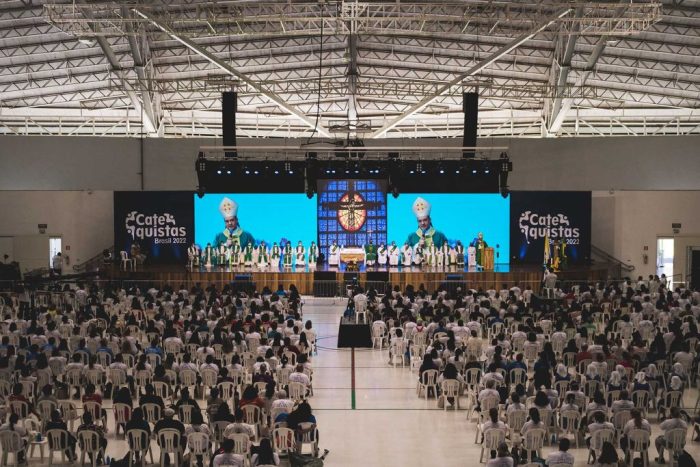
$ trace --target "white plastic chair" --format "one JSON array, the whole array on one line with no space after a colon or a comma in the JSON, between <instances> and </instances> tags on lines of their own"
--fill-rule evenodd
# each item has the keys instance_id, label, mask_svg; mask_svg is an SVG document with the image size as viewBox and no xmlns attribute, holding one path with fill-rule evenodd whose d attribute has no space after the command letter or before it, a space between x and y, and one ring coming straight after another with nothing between
<instances>
[{"instance_id":1,"label":"white plastic chair","mask_svg":"<svg viewBox=\"0 0 700 467\"><path fill-rule=\"evenodd\" d=\"M627 452L631 460L633 457L635 452L639 452L643 461L645 467L649 466L648 451L650 440L650 434L646 430L640 429L632 429L628 434Z\"/></svg>"},{"instance_id":2,"label":"white plastic chair","mask_svg":"<svg viewBox=\"0 0 700 467\"><path fill-rule=\"evenodd\" d=\"M438 370L430 369L423 372L423 374L419 375L417 386L417 394L419 398L422 392L424 393L426 401L428 398L429 388L433 388L433 394L437 394L437 384Z\"/></svg>"},{"instance_id":3,"label":"white plastic chair","mask_svg":"<svg viewBox=\"0 0 700 467\"><path fill-rule=\"evenodd\" d=\"M307 388L303 383L297 382L289 382L288 388L289 390L289 398L297 402L303 401L306 395Z\"/></svg>"},{"instance_id":4,"label":"white plastic chair","mask_svg":"<svg viewBox=\"0 0 700 467\"><path fill-rule=\"evenodd\" d=\"M129 421L131 413L131 408L127 404L121 403L114 403L113 407L115 422L115 435L119 435L118 434L120 427L124 430L125 424Z\"/></svg>"},{"instance_id":5,"label":"white plastic chair","mask_svg":"<svg viewBox=\"0 0 700 467\"><path fill-rule=\"evenodd\" d=\"M484 440L481 447L480 459L480 463L485 463L483 458L485 451L487 454L487 460L491 451L496 451L501 443L505 442L506 434L505 430L501 429L494 428L484 431Z\"/></svg>"},{"instance_id":6,"label":"white plastic chair","mask_svg":"<svg viewBox=\"0 0 700 467\"><path fill-rule=\"evenodd\" d=\"M187 439L187 443L190 453L190 466L196 465L197 461L197 456L201 456L205 459L208 459L210 455L210 442L209 437L206 433L198 432L193 432L188 435Z\"/></svg>"},{"instance_id":7,"label":"white plastic chair","mask_svg":"<svg viewBox=\"0 0 700 467\"><path fill-rule=\"evenodd\" d=\"M393 347L390 349L391 363L395 368L396 364L396 359L400 357L402 367L404 367L406 358L405 354L406 352L406 345L407 345L406 341L402 339L390 345Z\"/></svg>"},{"instance_id":8,"label":"white plastic chair","mask_svg":"<svg viewBox=\"0 0 700 467\"><path fill-rule=\"evenodd\" d=\"M273 430L271 435L273 448L279 455L287 455L290 453L295 451L295 434L293 430L285 427L278 427Z\"/></svg>"},{"instance_id":9,"label":"white plastic chair","mask_svg":"<svg viewBox=\"0 0 700 467\"><path fill-rule=\"evenodd\" d=\"M46 431L46 435L48 440L49 450L48 455L49 467L53 465L53 452L59 452L61 457L61 461L64 465L66 462L66 456L65 452L69 445L68 441L69 437L68 431L61 429L51 429Z\"/></svg>"},{"instance_id":10,"label":"white plastic chair","mask_svg":"<svg viewBox=\"0 0 700 467\"><path fill-rule=\"evenodd\" d=\"M665 432L664 437L666 441L666 448L669 453L669 457L671 460L670 464L674 466L675 462L674 457L682 453L685 447L686 441L686 429L682 428L675 428L677 429L672 429Z\"/></svg>"},{"instance_id":11,"label":"white plastic chair","mask_svg":"<svg viewBox=\"0 0 700 467\"><path fill-rule=\"evenodd\" d=\"M442 393L440 397L444 399L443 407L446 412L447 409L447 398L454 398L454 404L455 410L459 410L460 383L456 380L443 380L441 383L441 391Z\"/></svg>"},{"instance_id":12,"label":"white plastic chair","mask_svg":"<svg viewBox=\"0 0 700 467\"><path fill-rule=\"evenodd\" d=\"M365 323L367 323L367 306L366 302L360 301L361 302L356 302L355 309L355 323L359 325L359 319L360 315L362 315L364 324Z\"/></svg>"},{"instance_id":13,"label":"white plastic chair","mask_svg":"<svg viewBox=\"0 0 700 467\"><path fill-rule=\"evenodd\" d=\"M80 466L85 465L85 459L86 453L92 460L92 467L97 467L97 458L102 449L100 445L100 438L97 432L90 430L84 430L77 433L78 443L80 447L81 451Z\"/></svg>"},{"instance_id":14,"label":"white plastic chair","mask_svg":"<svg viewBox=\"0 0 700 467\"><path fill-rule=\"evenodd\" d=\"M579 427L581 420L581 413L577 410L565 410L560 412L560 426L562 430L565 435L571 434L574 438L575 444L577 449L579 447L578 436L579 431Z\"/></svg>"},{"instance_id":15,"label":"white plastic chair","mask_svg":"<svg viewBox=\"0 0 700 467\"><path fill-rule=\"evenodd\" d=\"M2 449L2 465L4 466L8 464L8 458L11 453L14 457L14 465L17 467L18 463L18 456L24 449L24 444L18 432L10 430L0 432L0 445Z\"/></svg>"},{"instance_id":16,"label":"white plastic chair","mask_svg":"<svg viewBox=\"0 0 700 467\"><path fill-rule=\"evenodd\" d=\"M135 259L130 259L127 252L122 250L120 252L121 264L120 268L126 271L130 268L133 270L135 269Z\"/></svg>"},{"instance_id":17,"label":"white plastic chair","mask_svg":"<svg viewBox=\"0 0 700 467\"><path fill-rule=\"evenodd\" d=\"M590 440L590 449L594 460L598 458L602 450L603 445L605 442L609 442L615 446L615 442L616 434L614 429L606 428L602 428L592 433Z\"/></svg>"},{"instance_id":18,"label":"white plastic chair","mask_svg":"<svg viewBox=\"0 0 700 467\"><path fill-rule=\"evenodd\" d=\"M532 462L532 452L536 452L537 456L541 458L541 452L544 442L546 435L546 430L543 428L534 428L529 430L524 434L523 439L523 447L527 452L527 458L528 462Z\"/></svg>"},{"instance_id":19,"label":"white plastic chair","mask_svg":"<svg viewBox=\"0 0 700 467\"><path fill-rule=\"evenodd\" d=\"M486 396L481 402L479 415L477 420L477 424L475 432L475 443L477 443L481 432L481 427L484 422L488 416L490 409L494 408L498 408L500 400L498 396Z\"/></svg>"},{"instance_id":20,"label":"white plastic chair","mask_svg":"<svg viewBox=\"0 0 700 467\"><path fill-rule=\"evenodd\" d=\"M180 432L176 429L162 429L157 434L157 443L160 449L160 465L164 465L165 457L167 455L171 455L175 457L171 460L171 465L180 465L179 459L182 459L182 452L180 442Z\"/></svg>"},{"instance_id":21,"label":"white plastic chair","mask_svg":"<svg viewBox=\"0 0 700 467\"><path fill-rule=\"evenodd\" d=\"M153 465L153 456L150 444L150 439L147 432L145 430L137 429L132 429L126 432L126 436L129 448L132 454L139 454L141 464L145 466L146 462L145 461L146 457L150 452L151 462ZM129 466L131 466L134 461L134 455L129 455Z\"/></svg>"}]
</instances>

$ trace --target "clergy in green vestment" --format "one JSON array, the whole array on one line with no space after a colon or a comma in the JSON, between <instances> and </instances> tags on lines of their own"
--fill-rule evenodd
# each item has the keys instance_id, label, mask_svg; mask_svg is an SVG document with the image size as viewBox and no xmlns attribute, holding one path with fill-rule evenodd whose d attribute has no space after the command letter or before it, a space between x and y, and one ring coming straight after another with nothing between
<instances>
[{"instance_id":1,"label":"clergy in green vestment","mask_svg":"<svg viewBox=\"0 0 700 467\"><path fill-rule=\"evenodd\" d=\"M248 243L255 244L254 239L252 235L241 228L239 224L237 215L238 211L238 204L226 197L222 199L219 206L219 210L225 222L225 229L216 235L213 247L218 248L222 245L228 247L232 247L235 243L244 248Z\"/></svg>"},{"instance_id":2,"label":"clergy in green vestment","mask_svg":"<svg viewBox=\"0 0 700 467\"><path fill-rule=\"evenodd\" d=\"M243 251L244 257L244 262L246 266L250 266L252 264L254 248L252 242L248 242L250 243L247 243Z\"/></svg>"},{"instance_id":3,"label":"clergy in green vestment","mask_svg":"<svg viewBox=\"0 0 700 467\"><path fill-rule=\"evenodd\" d=\"M314 241L312 241L308 251L308 260L309 264L315 264L318 260L318 248Z\"/></svg>"},{"instance_id":4,"label":"clergy in green vestment","mask_svg":"<svg viewBox=\"0 0 700 467\"><path fill-rule=\"evenodd\" d=\"M285 245L282 252L283 264L284 267L291 267L293 262L293 250L291 246L291 242L288 241Z\"/></svg>"},{"instance_id":5,"label":"clergy in green vestment","mask_svg":"<svg viewBox=\"0 0 700 467\"><path fill-rule=\"evenodd\" d=\"M374 265L377 259L377 246L373 244L373 242L370 238L369 244L365 245L364 250L365 248L365 261L366 265Z\"/></svg>"},{"instance_id":6,"label":"clergy in green vestment","mask_svg":"<svg viewBox=\"0 0 700 467\"><path fill-rule=\"evenodd\" d=\"M279 266L279 262L281 257L281 250L277 243L278 242L274 242L272 247L270 256L271 258L271 264L275 266Z\"/></svg>"},{"instance_id":7,"label":"clergy in green vestment","mask_svg":"<svg viewBox=\"0 0 700 467\"><path fill-rule=\"evenodd\" d=\"M482 232L478 232L478 237L473 240L470 246L475 247L476 263L478 267L483 267L483 262L485 250L488 246L488 245L484 240Z\"/></svg>"},{"instance_id":8,"label":"clergy in green vestment","mask_svg":"<svg viewBox=\"0 0 700 467\"><path fill-rule=\"evenodd\" d=\"M421 197L418 197L414 202L412 208L418 222L418 229L409 235L407 241L411 247L415 247L422 239L424 242L424 248L428 248L433 245L440 249L447 239L444 234L434 228L430 215L431 210L431 206L429 202Z\"/></svg>"}]
</instances>

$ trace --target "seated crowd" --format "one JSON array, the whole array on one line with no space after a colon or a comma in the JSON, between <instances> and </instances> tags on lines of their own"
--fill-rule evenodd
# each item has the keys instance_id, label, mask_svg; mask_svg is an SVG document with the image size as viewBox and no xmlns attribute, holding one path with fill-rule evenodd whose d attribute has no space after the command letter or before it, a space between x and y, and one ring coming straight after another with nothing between
<instances>
[{"instance_id":1,"label":"seated crowd","mask_svg":"<svg viewBox=\"0 0 700 467\"><path fill-rule=\"evenodd\" d=\"M5 423L0 426L0 441L4 450L23 464L36 448L48 445L49 454L75 461L79 455L103 464L109 441L123 435L130 448L124 459L115 459L116 465L149 459L153 463L153 447L158 446L162 465L178 465L187 459L198 465L280 465L279 456L300 454L304 444L318 454L318 431L308 398L313 395L311 360L315 350L316 333L310 321L302 322L303 302L296 288L247 294L227 285L222 289L196 286L191 289L120 287L77 284L53 291L0 293L0 415Z\"/></svg>"},{"instance_id":2,"label":"seated crowd","mask_svg":"<svg viewBox=\"0 0 700 467\"><path fill-rule=\"evenodd\" d=\"M698 374L698 325L700 292L684 289L669 290L653 276L649 281L557 285L554 306L550 301L536 303L532 288L503 285L500 290L454 290L450 293L442 286L430 294L423 286L392 289L383 295L357 287L351 294L348 309L364 309L370 316L374 348L388 348L390 366L410 362L411 371L418 371L417 388L419 396L436 396L439 407L459 407L460 398L466 398L471 418L476 417L476 440L491 458L490 465L501 466L537 461L555 465L573 465L574 459L568 447L581 444L589 448L589 462L599 465L617 465L618 459L630 462L637 454L648 461L648 449L653 442L657 451L657 462L665 463L664 450L674 457L683 453L688 425L693 423L697 442L700 432L697 415L682 410L684 395ZM559 449L543 459L541 450L544 444L558 440ZM651 410L655 412L661 435L651 440Z\"/></svg>"}]
</instances>

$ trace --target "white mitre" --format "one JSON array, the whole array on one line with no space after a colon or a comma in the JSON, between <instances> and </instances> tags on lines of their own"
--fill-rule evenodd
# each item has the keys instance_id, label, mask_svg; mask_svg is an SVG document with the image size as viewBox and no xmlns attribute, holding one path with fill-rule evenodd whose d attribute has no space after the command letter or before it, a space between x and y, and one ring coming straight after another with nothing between
<instances>
[{"instance_id":1,"label":"white mitre","mask_svg":"<svg viewBox=\"0 0 700 467\"><path fill-rule=\"evenodd\" d=\"M234 217L237 217L238 205L236 202L226 197L222 199L222 200L219 206L219 210L224 219L230 219Z\"/></svg>"},{"instance_id":2,"label":"white mitre","mask_svg":"<svg viewBox=\"0 0 700 467\"><path fill-rule=\"evenodd\" d=\"M418 220L424 219L430 216L431 210L431 206L429 202L421 197L418 197L413 204L412 209L415 215Z\"/></svg>"}]
</instances>

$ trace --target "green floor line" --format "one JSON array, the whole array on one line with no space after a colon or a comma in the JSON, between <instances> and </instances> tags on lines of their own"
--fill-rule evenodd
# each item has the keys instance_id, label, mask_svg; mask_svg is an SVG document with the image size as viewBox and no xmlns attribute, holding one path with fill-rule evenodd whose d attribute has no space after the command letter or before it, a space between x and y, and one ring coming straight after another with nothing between
<instances>
[{"instance_id":1,"label":"green floor line","mask_svg":"<svg viewBox=\"0 0 700 467\"><path fill-rule=\"evenodd\" d=\"M356 410L356 404L355 381L355 350L353 347L351 350L351 410Z\"/></svg>"}]
</instances>

